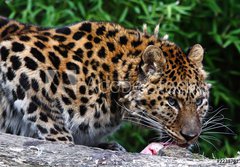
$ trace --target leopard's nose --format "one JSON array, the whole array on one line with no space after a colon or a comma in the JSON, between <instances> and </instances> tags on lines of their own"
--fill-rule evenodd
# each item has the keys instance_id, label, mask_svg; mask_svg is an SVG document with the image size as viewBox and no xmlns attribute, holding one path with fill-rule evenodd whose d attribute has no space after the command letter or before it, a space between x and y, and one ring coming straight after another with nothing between
<instances>
[{"instance_id":1,"label":"leopard's nose","mask_svg":"<svg viewBox=\"0 0 240 167\"><path fill-rule=\"evenodd\" d=\"M180 134L184 137L184 139L188 142L195 139L198 135L198 133L196 132L186 132L182 130L181 132L180 130Z\"/></svg>"}]
</instances>

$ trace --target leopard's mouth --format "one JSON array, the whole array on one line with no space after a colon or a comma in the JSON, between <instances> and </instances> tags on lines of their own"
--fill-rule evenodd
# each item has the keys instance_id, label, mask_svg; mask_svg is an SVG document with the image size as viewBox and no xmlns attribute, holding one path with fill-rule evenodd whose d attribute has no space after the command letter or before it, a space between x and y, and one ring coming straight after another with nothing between
<instances>
[{"instance_id":1,"label":"leopard's mouth","mask_svg":"<svg viewBox=\"0 0 240 167\"><path fill-rule=\"evenodd\" d=\"M170 139L171 137L173 141L171 142L169 142L161 143L165 146L176 145L183 148L187 148L194 143L192 142L194 141L189 141L189 142L181 138L177 138L176 136L172 136L172 135L168 133Z\"/></svg>"},{"instance_id":2,"label":"leopard's mouth","mask_svg":"<svg viewBox=\"0 0 240 167\"><path fill-rule=\"evenodd\" d=\"M173 141L174 145L176 145L180 147L187 148L195 142L193 141L188 141L180 139L174 139L173 138L174 142Z\"/></svg>"},{"instance_id":3,"label":"leopard's mouth","mask_svg":"<svg viewBox=\"0 0 240 167\"><path fill-rule=\"evenodd\" d=\"M190 140L189 141L185 139L180 135L177 135L177 131L176 134L172 134L171 131L167 131L169 130L165 131L172 140L172 142L164 144L165 145L176 145L180 147L187 148L191 145L195 143L197 141L198 137L194 138L196 139Z\"/></svg>"},{"instance_id":4,"label":"leopard's mouth","mask_svg":"<svg viewBox=\"0 0 240 167\"><path fill-rule=\"evenodd\" d=\"M176 145L180 147L186 148L190 146L192 144L187 143L179 144L177 143Z\"/></svg>"},{"instance_id":5,"label":"leopard's mouth","mask_svg":"<svg viewBox=\"0 0 240 167\"><path fill-rule=\"evenodd\" d=\"M183 148L187 148L192 144L188 143L184 142L186 143L179 143L175 141L173 142L169 142L161 143L164 147L174 145L176 145Z\"/></svg>"}]
</instances>

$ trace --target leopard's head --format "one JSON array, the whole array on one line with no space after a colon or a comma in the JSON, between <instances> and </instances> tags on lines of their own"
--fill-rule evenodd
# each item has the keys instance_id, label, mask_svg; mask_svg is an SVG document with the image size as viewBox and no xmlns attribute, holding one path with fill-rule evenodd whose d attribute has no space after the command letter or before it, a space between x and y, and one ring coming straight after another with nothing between
<instances>
[{"instance_id":1,"label":"leopard's head","mask_svg":"<svg viewBox=\"0 0 240 167\"><path fill-rule=\"evenodd\" d=\"M178 145L188 145L194 143L197 139L201 132L202 121L208 109L208 101L210 85L206 81L207 74L203 69L202 63L204 51L201 45L197 44L192 47L186 54L179 47L172 43L168 43L160 46L160 47L152 45L147 47L142 54L142 61L139 67L140 71L137 83L134 87L122 100L125 104L127 112L128 118L135 122L140 122L155 129L160 131L164 130Z\"/></svg>"}]
</instances>

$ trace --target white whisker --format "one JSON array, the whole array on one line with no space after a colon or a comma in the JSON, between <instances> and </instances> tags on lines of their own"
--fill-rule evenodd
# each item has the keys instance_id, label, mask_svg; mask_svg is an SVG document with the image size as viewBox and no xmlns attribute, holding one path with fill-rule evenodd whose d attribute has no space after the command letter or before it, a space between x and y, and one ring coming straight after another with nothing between
<instances>
[{"instance_id":1,"label":"white whisker","mask_svg":"<svg viewBox=\"0 0 240 167\"><path fill-rule=\"evenodd\" d=\"M210 141L212 140L212 141L220 143L222 141L213 135L217 135L215 134L223 135L231 135L235 133L227 126L231 126L227 124L225 125L223 122L227 120L229 121L230 119L225 118L223 114L220 113L226 109L227 108L219 107L219 108L210 113L210 115L205 118L203 123L201 135L200 134L199 138L213 146L216 150L218 150L214 144ZM220 130L224 129L227 131L222 131Z\"/></svg>"},{"instance_id":2,"label":"white whisker","mask_svg":"<svg viewBox=\"0 0 240 167\"><path fill-rule=\"evenodd\" d=\"M228 126L230 125L225 125L221 123L215 123L215 125L212 125L203 129L202 132L206 133L207 131L215 129L224 128L230 132L228 133L235 134Z\"/></svg>"},{"instance_id":3,"label":"white whisker","mask_svg":"<svg viewBox=\"0 0 240 167\"><path fill-rule=\"evenodd\" d=\"M155 131L159 131L161 130L153 126L145 125L147 124L142 124L141 122L133 120L134 119L128 119L126 120L136 124L141 125L150 129L157 130Z\"/></svg>"},{"instance_id":4,"label":"white whisker","mask_svg":"<svg viewBox=\"0 0 240 167\"><path fill-rule=\"evenodd\" d=\"M220 139L217 138L213 136L203 135L200 136L203 137L206 139L213 140L219 142L221 142Z\"/></svg>"},{"instance_id":5,"label":"white whisker","mask_svg":"<svg viewBox=\"0 0 240 167\"><path fill-rule=\"evenodd\" d=\"M209 141L205 138L201 136L200 137L201 139L205 141L211 145L218 151L218 150L215 145L211 142Z\"/></svg>"},{"instance_id":6,"label":"white whisker","mask_svg":"<svg viewBox=\"0 0 240 167\"><path fill-rule=\"evenodd\" d=\"M165 131L163 126L159 123L161 122L158 117L152 115L139 109L137 111L133 112L130 110L124 105L122 105L117 102L115 103L120 106L123 110L124 111L128 113L127 116L124 116L124 120L143 126L156 131L160 133L161 135L157 138L154 138L160 141L163 140L168 139L169 142L169 135L165 134L162 134ZM128 115L129 113L129 117Z\"/></svg>"},{"instance_id":7,"label":"white whisker","mask_svg":"<svg viewBox=\"0 0 240 167\"><path fill-rule=\"evenodd\" d=\"M206 132L203 134L223 134L234 135L232 133L226 132Z\"/></svg>"},{"instance_id":8,"label":"white whisker","mask_svg":"<svg viewBox=\"0 0 240 167\"><path fill-rule=\"evenodd\" d=\"M218 116L218 114L222 111L226 109L227 108L223 108L219 107L219 108L215 110L216 112L214 115L209 118L208 119L207 121L203 123L204 124L202 125L207 124L211 121L217 116Z\"/></svg>"}]
</instances>

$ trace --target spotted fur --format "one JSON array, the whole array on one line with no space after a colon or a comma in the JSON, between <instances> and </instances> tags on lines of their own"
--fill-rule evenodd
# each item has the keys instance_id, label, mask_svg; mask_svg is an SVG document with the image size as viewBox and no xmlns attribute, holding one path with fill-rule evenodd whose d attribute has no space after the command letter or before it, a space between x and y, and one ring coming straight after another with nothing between
<instances>
[{"instance_id":1,"label":"spotted fur","mask_svg":"<svg viewBox=\"0 0 240 167\"><path fill-rule=\"evenodd\" d=\"M154 127L164 130L180 144L193 142L201 132L201 122L208 109L209 86L206 82L206 73L202 68L203 49L199 44L194 45L187 54L175 44L166 40L158 39L156 35L150 35L134 30L127 29L117 24L102 22L82 22L69 26L57 28L43 28L31 25L27 25L0 17L0 129L5 132L48 140L95 146L99 144L101 138L114 131L124 119L144 120Z\"/></svg>"}]
</instances>

